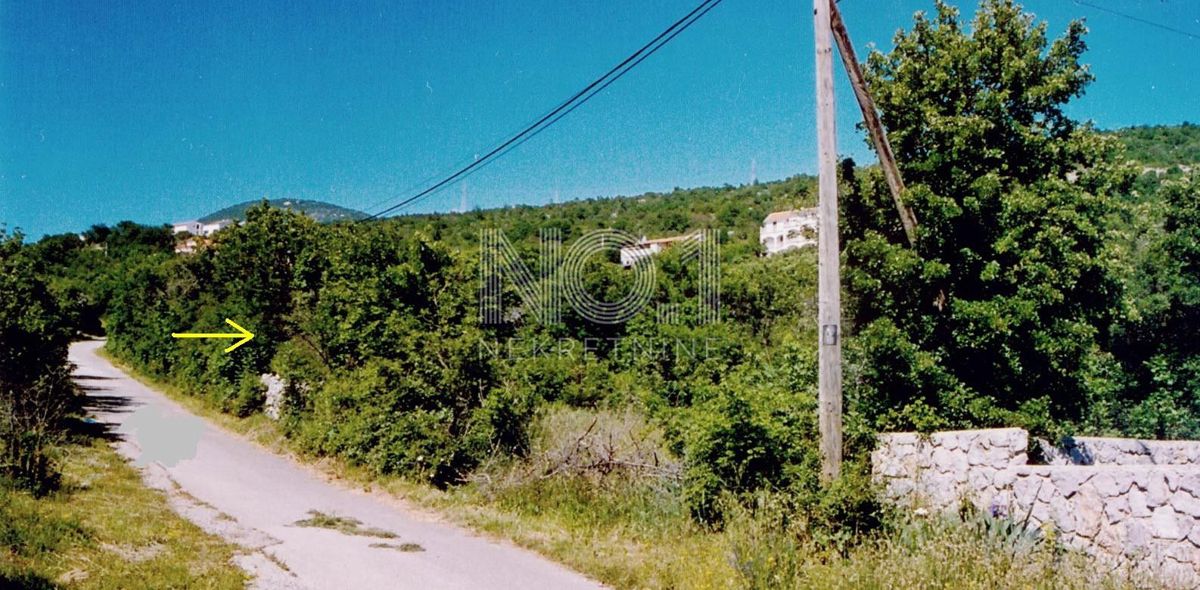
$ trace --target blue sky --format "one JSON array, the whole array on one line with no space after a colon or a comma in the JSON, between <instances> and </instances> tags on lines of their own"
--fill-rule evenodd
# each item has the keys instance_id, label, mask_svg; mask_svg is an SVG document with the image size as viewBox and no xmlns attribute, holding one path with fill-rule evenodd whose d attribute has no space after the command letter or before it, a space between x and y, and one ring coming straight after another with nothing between
<instances>
[{"instance_id":1,"label":"blue sky","mask_svg":"<svg viewBox=\"0 0 1200 590\"><path fill-rule=\"evenodd\" d=\"M316 199L372 211L410 194L427 178L444 173L551 108L692 8L698 0L571 2L562 0L314 3L213 0L192 3L126 0L114 2L0 2L0 222L34 237L128 219L151 224L193 218L230 204L266 196ZM728 0L657 54L557 125L467 180L469 207L549 202L557 190L562 200L748 181L753 160L760 180L815 170L811 1L805 0ZM1088 17L1091 64L1098 80L1068 112L1106 127L1200 120L1195 96L1200 88L1200 40L1141 25L1068 0L1028 0L1024 5L1060 33L1071 18ZM886 49L897 27L909 27L913 11L932 8L932 0L843 0L840 5L860 54L871 42ZM1200 2L1193 0L1089 0L1095 3L1200 34ZM839 151L863 161L873 159L853 128L858 110L839 70ZM456 186L407 211L447 210L458 207L462 190Z\"/></svg>"}]
</instances>

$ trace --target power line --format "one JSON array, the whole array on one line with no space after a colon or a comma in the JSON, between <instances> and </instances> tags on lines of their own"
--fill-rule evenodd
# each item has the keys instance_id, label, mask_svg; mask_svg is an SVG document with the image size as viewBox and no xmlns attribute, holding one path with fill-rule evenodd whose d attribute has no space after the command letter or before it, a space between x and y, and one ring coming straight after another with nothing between
<instances>
[{"instance_id":1,"label":"power line","mask_svg":"<svg viewBox=\"0 0 1200 590\"><path fill-rule=\"evenodd\" d=\"M1198 34L1146 19L1140 17L1101 6L1082 0L1074 0L1075 4L1085 6L1120 17L1191 38L1195 40L1200 40L1200 34Z\"/></svg>"},{"instance_id":2,"label":"power line","mask_svg":"<svg viewBox=\"0 0 1200 590\"><path fill-rule=\"evenodd\" d=\"M703 0L699 5L612 68L535 121L510 137L505 141L482 156L420 192L366 218L366 220L375 219L413 203L463 178L487 165L552 125L600 92L660 49L724 0Z\"/></svg>"},{"instance_id":3,"label":"power line","mask_svg":"<svg viewBox=\"0 0 1200 590\"><path fill-rule=\"evenodd\" d=\"M570 113L623 76L660 48L685 30L689 26L723 1L724 0L715 0L706 8L695 16L691 21L667 37L655 48L633 62L625 69L589 93L574 104L550 120L544 125L509 146L487 162L482 164L476 169L471 171L468 175L484 168L488 165L537 135Z\"/></svg>"}]
</instances>

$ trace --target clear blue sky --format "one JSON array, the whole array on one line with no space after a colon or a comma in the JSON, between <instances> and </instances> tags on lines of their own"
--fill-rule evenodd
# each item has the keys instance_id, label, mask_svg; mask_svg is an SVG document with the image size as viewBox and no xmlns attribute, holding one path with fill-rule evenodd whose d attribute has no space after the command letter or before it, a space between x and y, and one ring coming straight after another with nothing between
<instances>
[{"instance_id":1,"label":"clear blue sky","mask_svg":"<svg viewBox=\"0 0 1200 590\"><path fill-rule=\"evenodd\" d=\"M363 209L388 198L406 196L421 180L446 171L550 108L692 8L698 0L574 2L562 0L313 3L233 0L80 2L0 2L0 221L33 237L128 219L151 224L193 218L230 204L266 196L317 199ZM807 0L726 0L702 21L561 123L468 180L470 207L549 202L556 188L565 200L748 181L752 159L762 180L815 170L811 1ZM1069 112L1104 127L1199 120L1200 41L1116 17L1067 0L1029 0L1025 5L1060 33L1071 18L1087 16L1095 85ZM844 0L840 5L860 52L871 43L887 48L897 27L909 27L913 11L932 8L932 0ZM1200 34L1200 2L1193 0L1089 0ZM854 130L856 107L839 71L840 151L864 161L872 159ZM457 186L411 210L449 210L460 205Z\"/></svg>"}]
</instances>

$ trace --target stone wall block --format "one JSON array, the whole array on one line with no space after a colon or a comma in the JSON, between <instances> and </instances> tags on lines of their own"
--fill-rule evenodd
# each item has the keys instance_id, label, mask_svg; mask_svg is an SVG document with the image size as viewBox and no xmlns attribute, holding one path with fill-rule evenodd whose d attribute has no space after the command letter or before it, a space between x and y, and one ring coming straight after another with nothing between
<instances>
[{"instance_id":1,"label":"stone wall block","mask_svg":"<svg viewBox=\"0 0 1200 590\"><path fill-rule=\"evenodd\" d=\"M1040 526L1044 523L1053 523L1053 514L1049 503L1041 500L1036 500L1028 511L1031 522ZM1078 520L1075 525L1078 526Z\"/></svg>"},{"instance_id":2,"label":"stone wall block","mask_svg":"<svg viewBox=\"0 0 1200 590\"><path fill-rule=\"evenodd\" d=\"M985 453L985 459L984 464L993 467L1001 467L1009 464L1014 455L1010 449L1005 447L993 447Z\"/></svg>"},{"instance_id":3,"label":"stone wall block","mask_svg":"<svg viewBox=\"0 0 1200 590\"><path fill-rule=\"evenodd\" d=\"M1129 502L1131 513L1134 517L1148 517L1152 514L1146 493L1136 486L1128 492L1127 497Z\"/></svg>"},{"instance_id":4,"label":"stone wall block","mask_svg":"<svg viewBox=\"0 0 1200 590\"><path fill-rule=\"evenodd\" d=\"M1162 581L1169 587L1179 588L1182 587L1192 587L1190 581L1195 576L1195 572L1191 566L1186 564L1180 563L1171 559L1165 559L1161 565L1157 570Z\"/></svg>"},{"instance_id":5,"label":"stone wall block","mask_svg":"<svg viewBox=\"0 0 1200 590\"><path fill-rule=\"evenodd\" d=\"M1004 438L1007 447L1015 454L1022 454L1027 452L1029 443L1029 438L1028 434L1025 430L1016 428L999 430L999 435Z\"/></svg>"},{"instance_id":6,"label":"stone wall block","mask_svg":"<svg viewBox=\"0 0 1200 590\"><path fill-rule=\"evenodd\" d=\"M1116 524L1130 517L1130 508L1127 496L1119 496L1114 498L1110 498L1105 504L1105 514L1109 524Z\"/></svg>"},{"instance_id":7,"label":"stone wall block","mask_svg":"<svg viewBox=\"0 0 1200 590\"><path fill-rule=\"evenodd\" d=\"M1200 495L1200 471L1190 470L1189 471L1181 475L1179 479L1179 483L1178 488L1196 495Z\"/></svg>"},{"instance_id":8,"label":"stone wall block","mask_svg":"<svg viewBox=\"0 0 1200 590\"><path fill-rule=\"evenodd\" d=\"M1011 467L1007 467L997 471L993 478L993 486L997 489L1003 490L1011 488L1017 479L1017 470Z\"/></svg>"},{"instance_id":9,"label":"stone wall block","mask_svg":"<svg viewBox=\"0 0 1200 590\"><path fill-rule=\"evenodd\" d=\"M1195 547L1188 543L1176 543L1167 547L1164 553L1165 558L1178 562L1192 564L1197 562L1200 557Z\"/></svg>"},{"instance_id":10,"label":"stone wall block","mask_svg":"<svg viewBox=\"0 0 1200 590\"><path fill-rule=\"evenodd\" d=\"M1193 528L1196 528L1197 524L1196 519L1188 515L1176 512L1177 525L1181 535L1180 540L1185 539L1190 533Z\"/></svg>"},{"instance_id":11,"label":"stone wall block","mask_svg":"<svg viewBox=\"0 0 1200 590\"><path fill-rule=\"evenodd\" d=\"M919 433L911 432L903 432L899 433L887 433L879 435L879 439L882 445L887 447L910 446L914 447L920 443L920 437Z\"/></svg>"},{"instance_id":12,"label":"stone wall block","mask_svg":"<svg viewBox=\"0 0 1200 590\"><path fill-rule=\"evenodd\" d=\"M955 453L943 448L936 448L932 453L932 463L935 469L939 471L948 471L954 468Z\"/></svg>"},{"instance_id":13,"label":"stone wall block","mask_svg":"<svg viewBox=\"0 0 1200 590\"><path fill-rule=\"evenodd\" d=\"M1065 535L1070 535L1076 531L1076 512L1072 502L1060 495L1056 495L1053 501L1050 502L1050 515L1057 528Z\"/></svg>"},{"instance_id":14,"label":"stone wall block","mask_svg":"<svg viewBox=\"0 0 1200 590\"><path fill-rule=\"evenodd\" d=\"M1174 540L1181 540L1191 531L1181 528L1180 522L1174 509L1167 505L1162 505L1153 510L1150 520L1151 532L1152 536L1159 539Z\"/></svg>"},{"instance_id":15,"label":"stone wall block","mask_svg":"<svg viewBox=\"0 0 1200 590\"><path fill-rule=\"evenodd\" d=\"M972 445L966 453L967 463L971 466L975 466L987 464L990 458L988 450L981 445Z\"/></svg>"},{"instance_id":16,"label":"stone wall block","mask_svg":"<svg viewBox=\"0 0 1200 590\"><path fill-rule=\"evenodd\" d=\"M1156 508L1166 504L1172 494L1163 474L1159 472L1151 472L1146 475L1148 481L1146 489L1147 495L1147 504L1152 508Z\"/></svg>"},{"instance_id":17,"label":"stone wall block","mask_svg":"<svg viewBox=\"0 0 1200 590\"><path fill-rule=\"evenodd\" d=\"M1076 530L1079 535L1088 538L1092 538L1098 533L1104 519L1103 513L1104 507L1102 499L1094 489L1085 486L1077 494L1074 501L1075 509Z\"/></svg>"},{"instance_id":18,"label":"stone wall block","mask_svg":"<svg viewBox=\"0 0 1200 590\"><path fill-rule=\"evenodd\" d=\"M1042 484L1039 488L1037 495L1037 499L1042 502L1049 502L1056 495L1062 495L1057 493L1058 491L1055 486L1044 478L1040 480Z\"/></svg>"},{"instance_id":19,"label":"stone wall block","mask_svg":"<svg viewBox=\"0 0 1200 590\"><path fill-rule=\"evenodd\" d=\"M1118 495L1121 491L1115 477L1110 473L1104 472L1097 474L1091 478L1091 485L1104 497L1113 497Z\"/></svg>"},{"instance_id":20,"label":"stone wall block","mask_svg":"<svg viewBox=\"0 0 1200 590\"><path fill-rule=\"evenodd\" d=\"M1175 492L1171 497L1169 503L1175 510L1194 518L1200 518L1200 500L1185 491L1181 490Z\"/></svg>"},{"instance_id":21,"label":"stone wall block","mask_svg":"<svg viewBox=\"0 0 1200 590\"><path fill-rule=\"evenodd\" d=\"M1092 479L1093 474L1076 470L1062 469L1051 471L1051 481L1060 491L1064 496L1069 497L1073 496L1078 490L1080 486Z\"/></svg>"},{"instance_id":22,"label":"stone wall block","mask_svg":"<svg viewBox=\"0 0 1200 590\"><path fill-rule=\"evenodd\" d=\"M1200 526L1194 525L1188 534L1187 539L1193 546L1200 547Z\"/></svg>"},{"instance_id":23,"label":"stone wall block","mask_svg":"<svg viewBox=\"0 0 1200 590\"><path fill-rule=\"evenodd\" d=\"M957 487L967 483L969 475L971 471L965 467L963 469L955 470L950 474Z\"/></svg>"},{"instance_id":24,"label":"stone wall block","mask_svg":"<svg viewBox=\"0 0 1200 590\"><path fill-rule=\"evenodd\" d=\"M1016 505L1026 509L1033 504L1036 498L1043 480L1031 477L1024 477L1017 480L1013 485L1013 495Z\"/></svg>"},{"instance_id":25,"label":"stone wall block","mask_svg":"<svg viewBox=\"0 0 1200 590\"><path fill-rule=\"evenodd\" d=\"M975 490L983 492L990 492L993 485L993 481L992 477L995 471L985 466L981 466L968 472L968 482L969 488Z\"/></svg>"},{"instance_id":26,"label":"stone wall block","mask_svg":"<svg viewBox=\"0 0 1200 590\"><path fill-rule=\"evenodd\" d=\"M1106 524L1102 526L1095 539L1096 544L1100 546L1107 554L1119 554L1123 548L1126 540L1124 527Z\"/></svg>"},{"instance_id":27,"label":"stone wall block","mask_svg":"<svg viewBox=\"0 0 1200 590\"><path fill-rule=\"evenodd\" d=\"M1127 555L1144 554L1147 550L1152 537L1145 519L1133 519L1125 522L1126 552Z\"/></svg>"}]
</instances>

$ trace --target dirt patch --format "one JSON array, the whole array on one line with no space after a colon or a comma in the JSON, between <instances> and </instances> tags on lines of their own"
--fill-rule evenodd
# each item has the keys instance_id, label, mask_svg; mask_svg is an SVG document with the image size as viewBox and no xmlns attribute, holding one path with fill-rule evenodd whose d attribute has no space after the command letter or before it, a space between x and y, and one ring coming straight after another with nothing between
<instances>
[{"instance_id":1,"label":"dirt patch","mask_svg":"<svg viewBox=\"0 0 1200 590\"><path fill-rule=\"evenodd\" d=\"M348 517L327 514L316 510L309 510L310 518L300 520L295 522L295 526L331 529L349 535L374 537L391 539L398 537L395 533L382 529L370 527L364 527L360 520Z\"/></svg>"},{"instance_id":2,"label":"dirt patch","mask_svg":"<svg viewBox=\"0 0 1200 590\"><path fill-rule=\"evenodd\" d=\"M118 545L105 543L101 545L102 548L119 556L122 560L134 563L138 563L152 559L161 553L166 548L161 544L156 542L142 546Z\"/></svg>"},{"instance_id":3,"label":"dirt patch","mask_svg":"<svg viewBox=\"0 0 1200 590\"><path fill-rule=\"evenodd\" d=\"M398 544L382 543L371 543L370 548L390 549L402 552L421 552L425 551L424 547L416 543L402 543Z\"/></svg>"}]
</instances>

